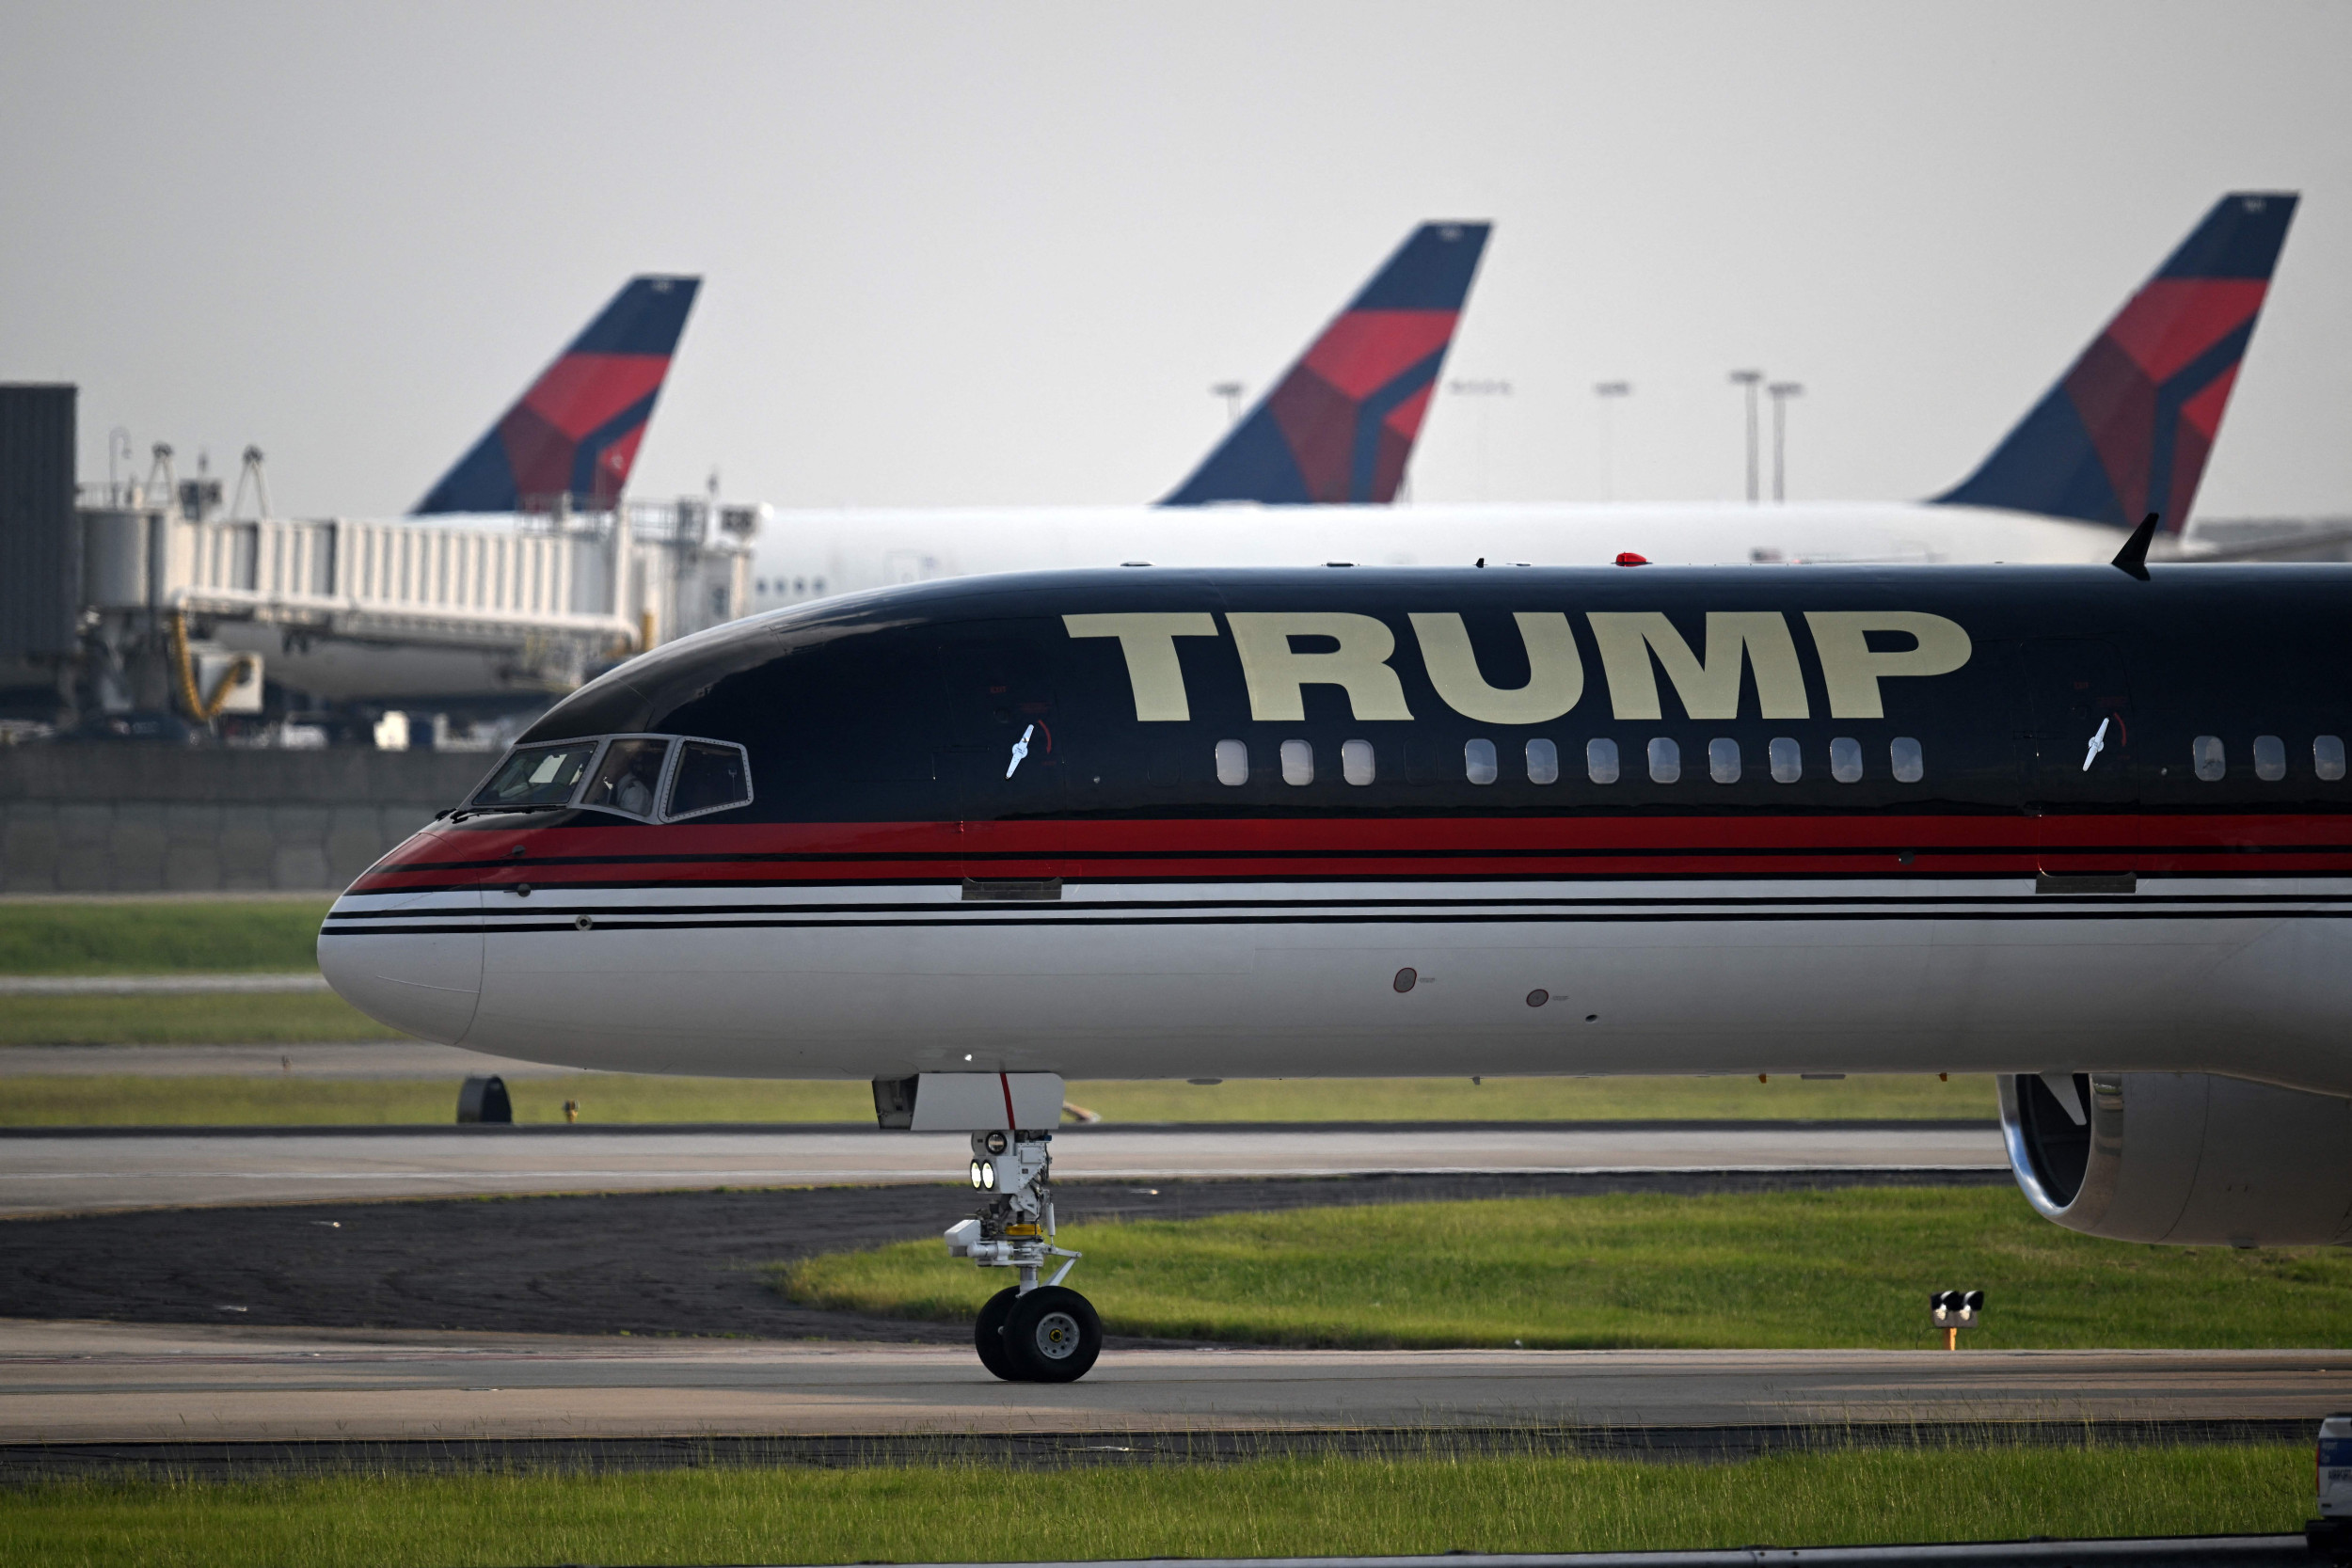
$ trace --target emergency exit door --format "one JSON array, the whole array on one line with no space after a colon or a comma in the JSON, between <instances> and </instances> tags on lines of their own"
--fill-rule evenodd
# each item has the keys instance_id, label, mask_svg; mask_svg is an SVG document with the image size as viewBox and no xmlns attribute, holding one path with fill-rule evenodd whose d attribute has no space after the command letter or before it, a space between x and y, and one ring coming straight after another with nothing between
<instances>
[{"instance_id":1,"label":"emergency exit door","mask_svg":"<svg viewBox=\"0 0 2352 1568\"><path fill-rule=\"evenodd\" d=\"M2039 870L2044 878L2126 879L2137 871L2139 794L2130 680L2124 660L2114 643L2088 638L2035 640L2024 645L2027 727L2021 738L2024 792L2034 837ZM2074 891L2104 891L2087 881Z\"/></svg>"},{"instance_id":2,"label":"emergency exit door","mask_svg":"<svg viewBox=\"0 0 2352 1568\"><path fill-rule=\"evenodd\" d=\"M934 776L946 785L958 817L964 879L979 883L1021 883L1057 879L1062 875L1066 754L1049 651L1028 623L1000 622L958 626L939 643L937 668L945 723L933 755Z\"/></svg>"}]
</instances>

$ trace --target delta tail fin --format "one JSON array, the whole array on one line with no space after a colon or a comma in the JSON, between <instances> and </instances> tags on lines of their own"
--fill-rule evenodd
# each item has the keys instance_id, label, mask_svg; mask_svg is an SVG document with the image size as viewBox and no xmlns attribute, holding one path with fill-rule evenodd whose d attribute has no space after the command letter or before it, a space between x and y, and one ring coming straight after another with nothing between
<instances>
[{"instance_id":1,"label":"delta tail fin","mask_svg":"<svg viewBox=\"0 0 2352 1568\"><path fill-rule=\"evenodd\" d=\"M1368 284L1196 470L1160 504L1179 506L1232 501L1280 504L1390 503L1397 493L1490 230L1488 223L1430 223L1418 228Z\"/></svg>"},{"instance_id":2,"label":"delta tail fin","mask_svg":"<svg viewBox=\"0 0 2352 1568\"><path fill-rule=\"evenodd\" d=\"M2130 529L2150 512L2161 514L2164 531L2178 534L2185 526L2297 201L2296 194L2234 193L2227 196L2106 326L2058 382L1970 477L1933 501L2035 513Z\"/></svg>"},{"instance_id":3,"label":"delta tail fin","mask_svg":"<svg viewBox=\"0 0 2352 1568\"><path fill-rule=\"evenodd\" d=\"M698 277L644 276L630 279L606 308L414 508L414 515L551 510L560 497L579 510L606 510L615 504L624 488L700 283Z\"/></svg>"}]
</instances>

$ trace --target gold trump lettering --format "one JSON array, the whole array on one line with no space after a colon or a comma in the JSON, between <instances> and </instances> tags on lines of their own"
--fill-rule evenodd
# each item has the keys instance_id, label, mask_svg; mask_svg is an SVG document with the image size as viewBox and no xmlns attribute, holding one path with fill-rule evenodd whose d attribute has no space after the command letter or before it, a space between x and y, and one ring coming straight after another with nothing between
<instances>
[{"instance_id":1,"label":"gold trump lettering","mask_svg":"<svg viewBox=\"0 0 2352 1568\"><path fill-rule=\"evenodd\" d=\"M1120 641L1130 680L1136 720L1147 722L1188 721L1190 714L1182 668L1174 640L1179 637L1216 637L1220 634L1212 614L1204 611L1068 614L1061 617L1071 638L1115 638Z\"/></svg>"},{"instance_id":2,"label":"gold trump lettering","mask_svg":"<svg viewBox=\"0 0 2352 1568\"><path fill-rule=\"evenodd\" d=\"M1480 670L1461 614L1446 612L1414 613L1408 616L1422 652L1425 671L1439 698L1459 714L1478 721L1504 725L1543 724L1570 711L1582 696L1583 670L1567 617L1562 612L1517 612L1514 616L1526 651L1531 673L1526 686L1502 689L1487 684Z\"/></svg>"},{"instance_id":3,"label":"gold trump lettering","mask_svg":"<svg viewBox=\"0 0 2352 1568\"><path fill-rule=\"evenodd\" d=\"M1692 720L1737 719L1743 667L1753 669L1762 719L1804 719L1810 713L1794 641L1784 616L1778 611L1706 612L1705 656L1696 655L1663 612L1595 612L1588 615L1611 694L1613 716L1619 720L1660 720L1661 716L1655 667L1662 667Z\"/></svg>"},{"instance_id":4,"label":"gold trump lettering","mask_svg":"<svg viewBox=\"0 0 2352 1568\"><path fill-rule=\"evenodd\" d=\"M1923 612L1895 610L1806 611L1805 617L1820 661L1833 718L1879 719L1884 717L1879 681L1885 678L1934 676L1958 671L1973 654L1971 639L1963 627L1947 618ZM1867 639L1873 632L1908 635L1915 641L1912 648L1890 652L1873 651Z\"/></svg>"},{"instance_id":5,"label":"gold trump lettering","mask_svg":"<svg viewBox=\"0 0 2352 1568\"><path fill-rule=\"evenodd\" d=\"M1338 612L1265 613L1228 611L1225 617L1240 655L1253 721L1299 721L1304 720L1303 686L1319 684L1337 685L1346 692L1353 716L1357 721L1409 721L1411 717L1398 676L1387 662L1395 650L1394 634L1385 623L1370 615ZM1308 653L1293 651L1292 638L1327 637L1339 644L1332 651Z\"/></svg>"}]
</instances>

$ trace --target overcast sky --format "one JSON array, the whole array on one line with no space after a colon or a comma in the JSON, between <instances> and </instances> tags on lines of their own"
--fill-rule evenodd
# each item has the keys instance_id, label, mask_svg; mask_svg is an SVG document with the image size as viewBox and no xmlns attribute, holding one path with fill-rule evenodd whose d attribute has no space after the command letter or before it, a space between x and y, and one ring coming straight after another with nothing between
<instances>
[{"instance_id":1,"label":"overcast sky","mask_svg":"<svg viewBox=\"0 0 2352 1568\"><path fill-rule=\"evenodd\" d=\"M1788 436L1794 498L1895 499L1940 490L1969 469L2222 191L2294 188L2305 197L2199 503L2203 516L2352 512L2352 10L2343 3L2192 5L45 5L15 0L0 65L0 378L79 382L85 477L103 477L111 426L230 469L246 442L265 448L279 511L359 515L405 511L631 272L695 272L707 279L632 484L644 497L698 489L716 465L730 495L790 505L1126 502L1165 493L1223 430L1214 381L1265 385L1416 221L1489 217L1498 224L1447 377L1508 380L1509 399L1440 398L1412 470L1420 499L1600 499L1596 380L1630 380L1613 439L1617 499L1733 499L1743 482L1737 365L1805 384Z\"/></svg>"}]
</instances>

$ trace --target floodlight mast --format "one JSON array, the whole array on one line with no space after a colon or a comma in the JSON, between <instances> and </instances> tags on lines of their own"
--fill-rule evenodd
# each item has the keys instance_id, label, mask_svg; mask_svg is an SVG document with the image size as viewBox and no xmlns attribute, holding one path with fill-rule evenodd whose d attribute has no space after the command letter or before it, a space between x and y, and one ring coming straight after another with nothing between
<instances>
[{"instance_id":1,"label":"floodlight mast","mask_svg":"<svg viewBox=\"0 0 2352 1568\"><path fill-rule=\"evenodd\" d=\"M1613 426L1611 409L1613 403L1630 395L1633 388L1629 381L1617 380L1596 383L1593 389L1599 404L1600 451L1603 501L1613 501Z\"/></svg>"},{"instance_id":2,"label":"floodlight mast","mask_svg":"<svg viewBox=\"0 0 2352 1568\"><path fill-rule=\"evenodd\" d=\"M1752 506L1759 501L1759 433L1757 390L1766 373L1757 368L1729 372L1729 382L1744 388L1746 425L1746 499Z\"/></svg>"},{"instance_id":3,"label":"floodlight mast","mask_svg":"<svg viewBox=\"0 0 2352 1568\"><path fill-rule=\"evenodd\" d=\"M1788 399L1804 395L1804 384L1790 381L1770 383L1765 389L1772 401L1773 469L1772 497L1775 503L1786 502L1786 405Z\"/></svg>"}]
</instances>

